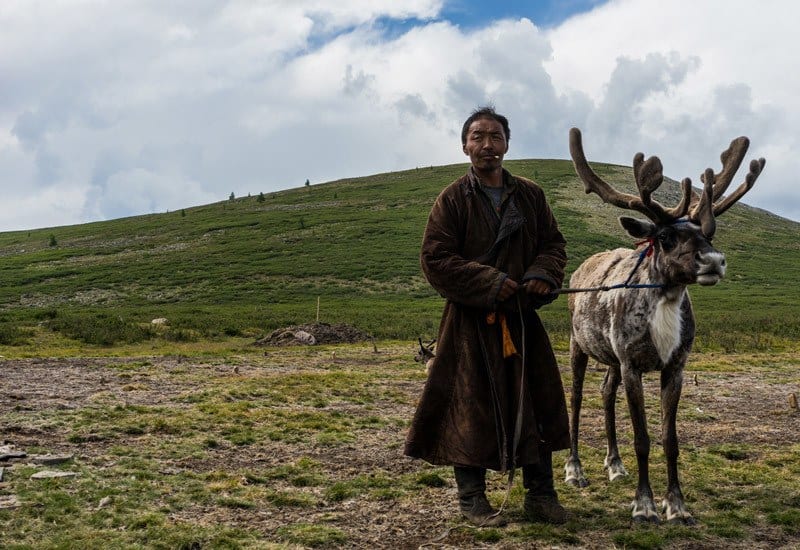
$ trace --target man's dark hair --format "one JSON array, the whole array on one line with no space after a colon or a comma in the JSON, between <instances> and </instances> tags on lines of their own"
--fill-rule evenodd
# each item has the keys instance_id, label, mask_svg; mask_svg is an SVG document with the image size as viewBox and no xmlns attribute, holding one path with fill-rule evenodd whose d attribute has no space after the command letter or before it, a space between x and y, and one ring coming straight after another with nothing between
<instances>
[{"instance_id":1,"label":"man's dark hair","mask_svg":"<svg viewBox=\"0 0 800 550\"><path fill-rule=\"evenodd\" d=\"M494 120L501 124L503 128L507 143L510 139L510 131L508 119L504 116L497 113L493 106L485 106L477 109L468 117L462 128L462 132L461 136L462 140L462 145L465 145L467 140L467 135L470 125L475 121L482 118L486 118Z\"/></svg>"}]
</instances>

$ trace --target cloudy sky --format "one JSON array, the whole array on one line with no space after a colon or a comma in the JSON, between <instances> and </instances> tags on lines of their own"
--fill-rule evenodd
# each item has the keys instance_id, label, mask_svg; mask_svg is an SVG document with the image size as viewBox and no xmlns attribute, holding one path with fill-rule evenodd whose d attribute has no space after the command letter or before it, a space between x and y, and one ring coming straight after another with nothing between
<instances>
[{"instance_id":1,"label":"cloudy sky","mask_svg":"<svg viewBox=\"0 0 800 550\"><path fill-rule=\"evenodd\" d=\"M719 168L719 153L739 134L751 137L750 157L767 157L767 168L744 202L800 222L800 187L795 180L800 123L800 76L795 55L800 49L796 22L800 20L800 3L793 0L551 0L494 2L459 0L0 0L0 186L4 195L0 231L48 227L171 210L247 195L374 173L467 161L461 150L459 132L464 119L475 106L490 103L511 119L511 158L568 158L567 137L570 126L582 127L587 156L592 160L630 165L635 151L661 156L667 177L690 177L697 183L705 167Z\"/></svg>"}]
</instances>

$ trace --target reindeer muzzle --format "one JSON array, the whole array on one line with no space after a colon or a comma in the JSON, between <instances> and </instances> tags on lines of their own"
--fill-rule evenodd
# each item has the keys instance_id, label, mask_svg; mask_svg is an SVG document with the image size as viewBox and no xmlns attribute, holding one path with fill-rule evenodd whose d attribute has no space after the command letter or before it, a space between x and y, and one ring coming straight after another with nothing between
<instances>
[{"instance_id":1,"label":"reindeer muzzle","mask_svg":"<svg viewBox=\"0 0 800 550\"><path fill-rule=\"evenodd\" d=\"M698 255L698 262L697 283L702 286L712 286L718 283L724 277L726 270L726 262L725 255L717 251L713 251Z\"/></svg>"}]
</instances>

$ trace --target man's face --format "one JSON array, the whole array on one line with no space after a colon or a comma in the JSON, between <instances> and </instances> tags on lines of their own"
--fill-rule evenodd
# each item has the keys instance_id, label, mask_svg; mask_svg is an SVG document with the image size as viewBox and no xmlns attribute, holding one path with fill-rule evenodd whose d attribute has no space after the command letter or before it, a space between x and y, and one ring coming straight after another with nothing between
<instances>
[{"instance_id":1,"label":"man's face","mask_svg":"<svg viewBox=\"0 0 800 550\"><path fill-rule=\"evenodd\" d=\"M502 125L493 119L481 118L472 122L468 130L463 148L464 153L469 156L472 164L477 170L488 171L501 167L503 155L508 151L508 145Z\"/></svg>"}]
</instances>

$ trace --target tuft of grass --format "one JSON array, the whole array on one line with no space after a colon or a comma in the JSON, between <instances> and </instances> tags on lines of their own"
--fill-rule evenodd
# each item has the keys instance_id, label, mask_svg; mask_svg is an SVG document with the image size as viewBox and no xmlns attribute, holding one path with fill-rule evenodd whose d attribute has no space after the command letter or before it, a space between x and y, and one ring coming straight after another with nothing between
<instances>
[{"instance_id":1,"label":"tuft of grass","mask_svg":"<svg viewBox=\"0 0 800 550\"><path fill-rule=\"evenodd\" d=\"M345 533L337 528L325 525L318 525L306 523L296 523L291 525L280 527L277 531L278 536L285 541L291 543L315 548L322 547L340 545L346 543L347 537Z\"/></svg>"},{"instance_id":2,"label":"tuft of grass","mask_svg":"<svg viewBox=\"0 0 800 550\"><path fill-rule=\"evenodd\" d=\"M416 480L418 484L430 487L444 487L448 485L447 481L441 477L438 473L432 472L423 472L418 475Z\"/></svg>"},{"instance_id":3,"label":"tuft of grass","mask_svg":"<svg viewBox=\"0 0 800 550\"><path fill-rule=\"evenodd\" d=\"M317 502L316 498L307 493L295 491L273 491L266 492L265 497L266 501L277 507L308 508L315 506Z\"/></svg>"},{"instance_id":4,"label":"tuft of grass","mask_svg":"<svg viewBox=\"0 0 800 550\"><path fill-rule=\"evenodd\" d=\"M249 500L244 499L235 497L224 497L217 499L217 504L227 508L244 509L254 509L257 507L256 503Z\"/></svg>"},{"instance_id":5,"label":"tuft of grass","mask_svg":"<svg viewBox=\"0 0 800 550\"><path fill-rule=\"evenodd\" d=\"M332 502L340 502L353 497L358 494L358 490L353 485L342 482L336 482L325 491L324 496L325 500Z\"/></svg>"},{"instance_id":6,"label":"tuft of grass","mask_svg":"<svg viewBox=\"0 0 800 550\"><path fill-rule=\"evenodd\" d=\"M742 461L750 458L750 451L745 446L725 443L725 444L714 445L709 448L709 451L714 454L721 456L730 461Z\"/></svg>"},{"instance_id":7,"label":"tuft of grass","mask_svg":"<svg viewBox=\"0 0 800 550\"><path fill-rule=\"evenodd\" d=\"M767 520L770 524L780 526L787 535L800 535L800 510L793 508L778 511L772 512L767 515Z\"/></svg>"},{"instance_id":8,"label":"tuft of grass","mask_svg":"<svg viewBox=\"0 0 800 550\"><path fill-rule=\"evenodd\" d=\"M615 544L627 549L648 550L652 550L664 548L667 541L663 534L657 530L649 529L645 527L615 534L612 538Z\"/></svg>"},{"instance_id":9,"label":"tuft of grass","mask_svg":"<svg viewBox=\"0 0 800 550\"><path fill-rule=\"evenodd\" d=\"M504 537L502 532L498 529L491 528L487 529L482 529L475 532L475 540L485 543L496 543L502 541Z\"/></svg>"}]
</instances>

